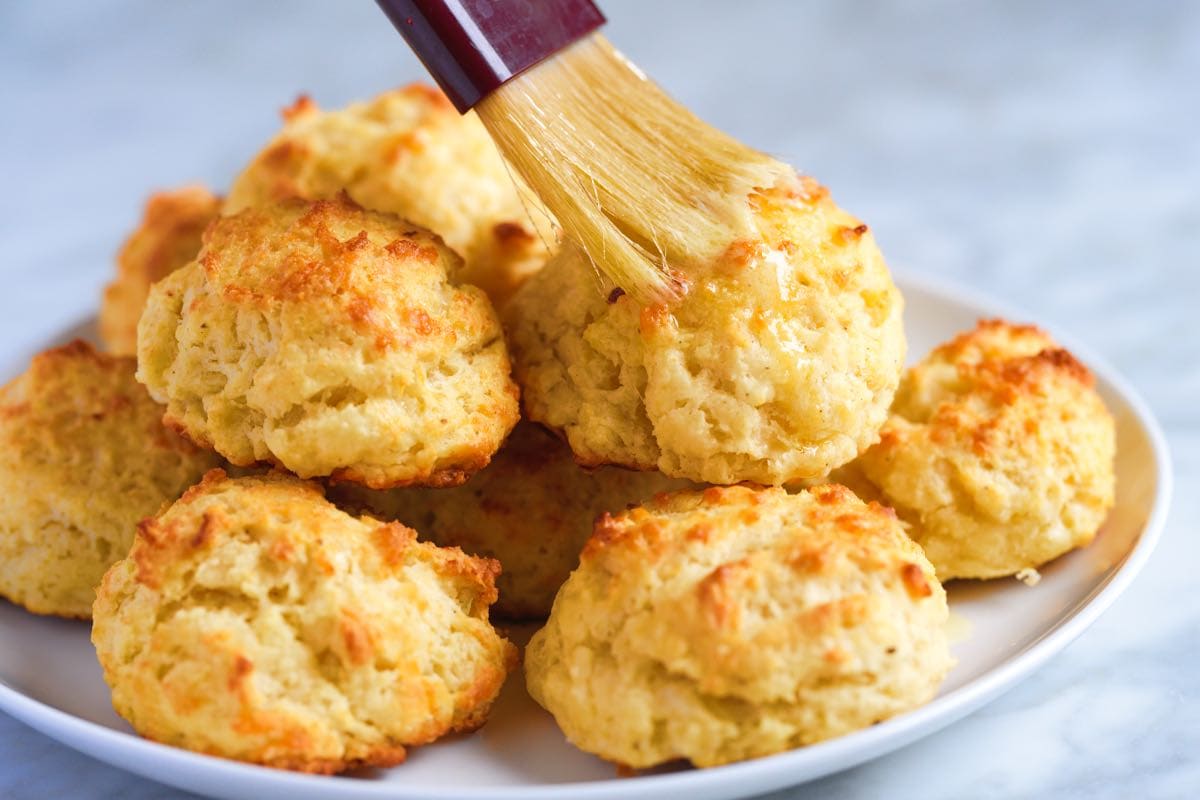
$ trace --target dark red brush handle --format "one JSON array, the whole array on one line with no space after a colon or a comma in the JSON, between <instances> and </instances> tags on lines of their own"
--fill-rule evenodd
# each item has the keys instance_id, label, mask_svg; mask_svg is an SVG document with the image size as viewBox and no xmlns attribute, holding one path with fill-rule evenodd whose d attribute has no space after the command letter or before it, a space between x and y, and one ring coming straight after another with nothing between
<instances>
[{"instance_id":1,"label":"dark red brush handle","mask_svg":"<svg viewBox=\"0 0 1200 800\"><path fill-rule=\"evenodd\" d=\"M381 7L458 109L465 112L490 92L511 78L593 31L606 21L591 0L376 0Z\"/></svg>"}]
</instances>

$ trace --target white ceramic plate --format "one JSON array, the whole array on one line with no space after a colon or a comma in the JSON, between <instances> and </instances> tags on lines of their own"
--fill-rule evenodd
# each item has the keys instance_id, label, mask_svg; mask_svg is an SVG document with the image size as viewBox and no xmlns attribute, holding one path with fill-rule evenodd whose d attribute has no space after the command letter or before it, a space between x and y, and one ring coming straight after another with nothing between
<instances>
[{"instance_id":1,"label":"white ceramic plate","mask_svg":"<svg viewBox=\"0 0 1200 800\"><path fill-rule=\"evenodd\" d=\"M551 719L525 695L519 675L510 680L488 724L480 733L414 750L403 766L346 777L316 777L286 773L202 756L141 740L114 713L83 623L34 617L0 600L0 709L74 748L129 771L191 791L222 798L422 798L517 799L569 795L576 798L687 797L691 800L744 797L807 781L867 761L946 726L1000 695L1076 638L1125 589L1147 559L1161 531L1169 499L1171 470L1163 436L1143 402L1122 379L1075 343L1064 342L1097 373L1099 389L1118 422L1117 503L1095 544L1049 564L1036 588L1011 580L951 585L950 596L953 613L967 621L968 634L954 647L958 662L937 698L925 707L843 738L776 756L715 769L664 771L632 778L618 778L612 766L568 746ZM985 316L1023 317L966 291L911 277L898 281L907 299L906 320L910 353L916 357ZM22 369L31 353L10 353L4 360L5 378ZM47 341L63 336L69 326L44 331Z\"/></svg>"}]
</instances>

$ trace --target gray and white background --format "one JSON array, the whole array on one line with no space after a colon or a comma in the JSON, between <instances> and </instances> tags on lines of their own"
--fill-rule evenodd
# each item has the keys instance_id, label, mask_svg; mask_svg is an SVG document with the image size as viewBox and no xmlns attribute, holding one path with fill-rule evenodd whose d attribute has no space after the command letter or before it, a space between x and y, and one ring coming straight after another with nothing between
<instances>
[{"instance_id":1,"label":"gray and white background","mask_svg":"<svg viewBox=\"0 0 1200 800\"><path fill-rule=\"evenodd\" d=\"M983 710L931 738L864 766L774 798L1180 798L1200 796L1200 601L1195 576L1200 557L1200 180L1200 3L1159 1L1009 2L818 0L606 0L610 38L699 115L823 180L843 205L868 221L893 265L977 287L1092 346L1132 380L1167 428L1179 487L1163 542L1144 573L1098 624L1029 681ZM331 107L422 76L421 69L369 0L140 0L5 0L0 6L0 281L0 319L21 319L54 302L90 305L109 275L111 258L150 190L199 179L221 189L278 125L276 112L302 90ZM67 749L0 713L0 798L182 798L186 795L117 771ZM18 334L3 347L33 350Z\"/></svg>"}]
</instances>

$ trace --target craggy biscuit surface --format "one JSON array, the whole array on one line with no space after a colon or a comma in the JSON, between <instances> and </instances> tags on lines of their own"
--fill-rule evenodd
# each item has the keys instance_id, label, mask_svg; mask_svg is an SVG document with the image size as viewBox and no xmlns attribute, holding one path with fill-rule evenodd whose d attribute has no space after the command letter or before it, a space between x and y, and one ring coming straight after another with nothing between
<instances>
[{"instance_id":1,"label":"craggy biscuit surface","mask_svg":"<svg viewBox=\"0 0 1200 800\"><path fill-rule=\"evenodd\" d=\"M380 492L344 484L334 488L331 496L386 519L394 519L411 526L439 545L461 547L465 552L498 559L503 570L497 582L500 597L492 611L508 619L534 619L547 617L557 591L575 566L596 517L603 512L618 512L655 494L688 486L686 481L668 478L656 472L637 472L611 467L589 470L576 465L567 446L533 423L520 422L489 466L458 488L444 489L403 488Z\"/></svg>"},{"instance_id":2,"label":"craggy biscuit surface","mask_svg":"<svg viewBox=\"0 0 1200 800\"><path fill-rule=\"evenodd\" d=\"M482 287L499 306L519 284L544 263L553 232L545 211L529 196L522 198L493 142L473 112L461 116L438 90L418 83L336 111L322 111L305 97L285 113L285 126L235 181L226 204L226 214L287 197L329 198L344 190L364 208L396 214L437 233L466 260L455 279Z\"/></svg>"},{"instance_id":3,"label":"craggy biscuit surface","mask_svg":"<svg viewBox=\"0 0 1200 800\"><path fill-rule=\"evenodd\" d=\"M96 601L93 640L117 710L143 737L192 750L277 767L314 772L335 772L357 766L399 764L407 747L428 743L447 733L478 728L516 659L516 650L488 622L488 605L495 600L496 563L416 541L415 533L402 525L346 515L324 499L319 487L279 473L231 480L216 470L162 514L141 524L131 554L107 572Z\"/></svg>"},{"instance_id":4,"label":"craggy biscuit surface","mask_svg":"<svg viewBox=\"0 0 1200 800\"><path fill-rule=\"evenodd\" d=\"M927 560L888 508L865 504L843 487L828 484L792 496L779 488L719 487L660 496L638 508L599 520L577 568L560 591L547 625L530 641L525 658L527 685L534 699L550 711L573 744L611 761L639 768L679 759L707 767L767 755L857 730L931 700L952 663L944 629L948 611L944 592Z\"/></svg>"},{"instance_id":5,"label":"craggy biscuit surface","mask_svg":"<svg viewBox=\"0 0 1200 800\"><path fill-rule=\"evenodd\" d=\"M991 320L939 347L906 373L879 443L864 454L856 466L911 526L911 534L924 548L941 579L1001 577L1036 567L1092 540L1114 502L1115 427L1087 369L1038 328Z\"/></svg>"},{"instance_id":6,"label":"craggy biscuit surface","mask_svg":"<svg viewBox=\"0 0 1200 800\"><path fill-rule=\"evenodd\" d=\"M0 562L0 594L36 613L89 618L96 588L105 570L128 552L137 522L174 499L220 461L215 454L202 451L161 425L162 410L134 379L135 361L97 353L89 344L79 341L35 355L27 371L0 389Z\"/></svg>"},{"instance_id":7,"label":"craggy biscuit surface","mask_svg":"<svg viewBox=\"0 0 1200 800\"><path fill-rule=\"evenodd\" d=\"M823 476L873 443L899 380L906 345L901 324L902 300L866 227L837 207L815 181L801 179L752 196L760 238L735 243L704 275L689 275L684 299L668 304L643 307L618 287L604 285L580 250L567 247L523 287L506 310L515 365L529 418L562 431L581 462L658 469L669 475L724 485L744 480L773 485Z\"/></svg>"},{"instance_id":8,"label":"craggy biscuit surface","mask_svg":"<svg viewBox=\"0 0 1200 800\"><path fill-rule=\"evenodd\" d=\"M320 202L288 201L221 218L209 229L199 259L155 285L139 329L139 378L167 407L166 420L196 441L210 445L237 466L268 460L304 477L331 476L380 488L408 484L454 485L486 465L518 418L517 394L499 324L488 298L477 287L453 284L446 275L458 258L433 235L388 215L365 211L343 198Z\"/></svg>"},{"instance_id":9,"label":"craggy biscuit surface","mask_svg":"<svg viewBox=\"0 0 1200 800\"><path fill-rule=\"evenodd\" d=\"M202 232L219 213L221 200L202 186L186 186L177 189L155 193L147 200L140 224L124 243L117 257L117 277L105 288L98 319L99 332L107 350L116 355L136 355L137 328L151 285L193 260L200 249Z\"/></svg>"}]
</instances>

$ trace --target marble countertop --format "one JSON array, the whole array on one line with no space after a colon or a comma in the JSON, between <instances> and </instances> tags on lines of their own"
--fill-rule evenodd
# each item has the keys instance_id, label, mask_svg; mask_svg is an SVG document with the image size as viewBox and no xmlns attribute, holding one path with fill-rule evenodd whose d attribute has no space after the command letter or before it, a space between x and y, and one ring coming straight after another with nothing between
<instances>
[{"instance_id":1,"label":"marble countertop","mask_svg":"<svg viewBox=\"0 0 1200 800\"><path fill-rule=\"evenodd\" d=\"M1160 419L1172 445L1178 491L1162 544L1142 576L1093 629L1018 689L942 733L865 766L774 796L780 798L1184 797L1200 795L1200 611L1192 569L1200 560L1200 413L1200 338L1195 331L1200 288L1200 94L1200 3L1100 1L1086 4L1021 2L970 4L933 0L914 3L832 0L740 2L607 0L611 38L700 115L823 179L843 204L870 223L891 263L974 286L1091 345L1133 381ZM107 2L4 3L0 8L0 160L6 191L0 194L0 277L22 291L0 293L0 316L27 313L39 303L94 297L108 276L111 256L150 189L198 179L221 188L277 125L276 111L302 90L333 106L421 76L419 68L370 2ZM175 798L187 796L118 771L65 748L0 713L0 798Z\"/></svg>"}]
</instances>

